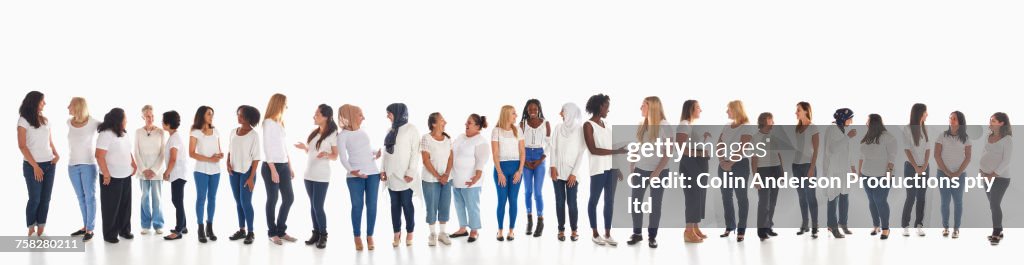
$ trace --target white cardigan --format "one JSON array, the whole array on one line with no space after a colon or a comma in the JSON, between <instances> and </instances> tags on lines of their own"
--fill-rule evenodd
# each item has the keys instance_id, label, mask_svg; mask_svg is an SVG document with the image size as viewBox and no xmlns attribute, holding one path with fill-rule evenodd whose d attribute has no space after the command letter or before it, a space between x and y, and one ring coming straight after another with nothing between
<instances>
[{"instance_id":1,"label":"white cardigan","mask_svg":"<svg viewBox=\"0 0 1024 265\"><path fill-rule=\"evenodd\" d=\"M419 179L418 174L421 163L421 154L419 149L420 143L420 135L414 125L408 123L398 128L393 153L382 151L383 162L382 169L382 173L386 173L387 177L386 184L391 191L402 191L410 189ZM413 182L406 182L404 179L405 175L414 178Z\"/></svg>"}]
</instances>

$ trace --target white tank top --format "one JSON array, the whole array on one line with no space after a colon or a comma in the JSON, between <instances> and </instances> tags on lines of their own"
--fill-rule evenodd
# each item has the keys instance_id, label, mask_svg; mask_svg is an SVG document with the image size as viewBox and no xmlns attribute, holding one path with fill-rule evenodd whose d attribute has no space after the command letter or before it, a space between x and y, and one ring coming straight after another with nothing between
<instances>
[{"instance_id":1,"label":"white tank top","mask_svg":"<svg viewBox=\"0 0 1024 265\"><path fill-rule=\"evenodd\" d=\"M612 149L612 133L611 128L602 126L590 120L586 120L593 128L593 138L595 147L603 149ZM589 154L590 174L591 176L604 173L604 171L612 169L613 160L611 155L594 155L593 153Z\"/></svg>"}]
</instances>

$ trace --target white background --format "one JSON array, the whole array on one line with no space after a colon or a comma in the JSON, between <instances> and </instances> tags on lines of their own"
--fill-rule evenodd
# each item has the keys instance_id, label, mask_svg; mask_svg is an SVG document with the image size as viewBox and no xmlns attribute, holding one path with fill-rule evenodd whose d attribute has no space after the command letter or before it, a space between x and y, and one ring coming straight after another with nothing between
<instances>
[{"instance_id":1,"label":"white background","mask_svg":"<svg viewBox=\"0 0 1024 265\"><path fill-rule=\"evenodd\" d=\"M449 119L448 133L456 135L469 112L482 113L495 122L501 105L510 104L520 108L527 98L541 98L548 117L556 120L558 106L569 101L582 106L590 95L601 92L612 96L611 124L632 124L638 122L641 98L656 94L665 103L669 120L676 120L683 100L696 98L704 105L703 123L726 122L725 103L733 99L744 99L749 114L772 111L778 124L795 124L794 103L806 100L814 104L817 124L826 124L833 109L846 106L857 111L859 124L869 112L882 114L887 124L906 124L912 103L926 102L932 115L927 124L943 124L950 110L965 111L969 124L984 124L995 110L1021 116L1022 109L1010 92L1024 86L1024 38L1022 34L1024 4L1016 1L689 1L349 1L185 1L163 2L115 1L10 1L0 4L0 83L11 129L0 131L4 151L0 172L10 172L0 185L8 218L0 219L0 235L23 235L25 190L15 138L15 109L28 90L46 92L46 115L52 120L55 144L66 162L66 108L71 96L85 96L97 118L114 106L127 109L131 130L142 125L138 109L152 103L158 113L173 109L183 114L183 127L190 126L193 113L200 104L213 106L225 147L228 129L236 126L232 111L242 103L264 110L271 93L287 93L290 107L285 116L290 141L300 141L313 127L311 118L316 104L355 104L363 107L367 120L364 125L376 146L382 143L387 123L384 107L391 102L408 103L412 122L425 133L427 113L439 111ZM468 246L460 240L452 247L428 248L421 204L417 205L417 246L391 250L387 196L382 192L376 231L378 250L358 254L351 249L348 195L339 173L330 188L327 205L331 241L326 252L297 245L274 246L265 239L264 190L261 182L255 194L257 242L250 247L226 240L236 221L226 175L219 190L216 221L221 241L198 247L193 233L174 244L140 234L129 244L89 243L87 254L0 254L12 263L198 263L202 264L344 262L387 264L564 262L652 263L879 263L1008 261L1018 247L1012 229L1003 245L991 248L985 240L986 229L968 229L959 240L943 239L934 228L926 238L894 238L882 243L862 229L843 241L792 236L792 230L766 244L710 238L704 243L683 245L679 229L663 230L658 250L623 245L615 249L592 246L585 228L580 243L556 242L552 186L545 182L547 229L542 239L527 238L521 227L517 242L498 244L491 239L495 229L493 185L487 173L481 207L484 226L480 242ZM66 164L58 165L47 234L64 235L80 227L78 206L67 178ZM289 223L291 233L304 239L311 227L302 180L296 180L296 199ZM190 227L194 228L194 186L189 184L185 201ZM169 202L169 185L165 185L165 220L173 226L173 208ZM589 227L584 203L589 193L581 188L581 227ZM305 164L301 152L290 149L299 177ZM624 228L612 232L623 243L630 233ZM138 205L131 219L138 230ZM851 213L852 218L863 218L868 213ZM721 230L707 228L712 237Z\"/></svg>"}]
</instances>

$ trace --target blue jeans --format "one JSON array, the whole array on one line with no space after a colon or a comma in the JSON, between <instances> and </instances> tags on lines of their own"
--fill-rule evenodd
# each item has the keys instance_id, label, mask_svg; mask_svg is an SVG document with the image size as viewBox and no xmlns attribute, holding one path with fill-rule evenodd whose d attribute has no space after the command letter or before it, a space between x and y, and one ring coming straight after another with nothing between
<instances>
[{"instance_id":1,"label":"blue jeans","mask_svg":"<svg viewBox=\"0 0 1024 265\"><path fill-rule=\"evenodd\" d=\"M77 196L83 221L83 225L87 231L92 231L95 227L95 219L97 210L96 197L96 186L98 182L97 174L98 172L96 164L78 164L69 166L69 173L70 181Z\"/></svg>"},{"instance_id":2,"label":"blue jeans","mask_svg":"<svg viewBox=\"0 0 1024 265\"><path fill-rule=\"evenodd\" d=\"M452 183L443 184L439 182L432 182L422 181L422 187L423 197L427 211L426 218L426 222L429 224L433 224L438 221L444 223L448 222L450 218L450 214L452 190Z\"/></svg>"},{"instance_id":3,"label":"blue jeans","mask_svg":"<svg viewBox=\"0 0 1024 265\"><path fill-rule=\"evenodd\" d=\"M504 228L504 222L506 211L506 203L508 206L507 210L510 218L509 226L510 230L515 228L518 206L517 200L519 191L522 181L518 183L514 183L514 175L519 169L520 161L501 161L499 165L506 178L506 186L501 186L498 181L497 167L494 172L494 181L497 192L498 199L497 216L499 230Z\"/></svg>"},{"instance_id":4,"label":"blue jeans","mask_svg":"<svg viewBox=\"0 0 1024 265\"><path fill-rule=\"evenodd\" d=\"M543 209L542 186L545 181L546 163L546 159L533 169L530 169L524 166L523 179L525 183L525 204L527 214L532 214L534 202L536 203L538 216L543 216ZM535 161L540 159L544 154L544 148L525 148L526 153L525 160L528 161Z\"/></svg>"},{"instance_id":5,"label":"blue jeans","mask_svg":"<svg viewBox=\"0 0 1024 265\"><path fill-rule=\"evenodd\" d=\"M961 219L963 211L963 194L965 189L964 180L967 173L963 173L956 178L953 178L960 183L958 188L939 188L941 203L940 211L942 218L942 223L944 228L949 228L949 211L950 201L953 200L954 214L954 229L959 229L961 225ZM938 174L939 178L943 178L947 177L943 171L939 169Z\"/></svg>"},{"instance_id":6,"label":"blue jeans","mask_svg":"<svg viewBox=\"0 0 1024 265\"><path fill-rule=\"evenodd\" d=\"M556 215L558 223L558 231L562 232L565 231L565 218L566 206L568 206L569 223L572 231L577 231L578 227L578 212L577 197L579 184L578 180L575 186L569 187L567 180L557 180L554 182L556 205Z\"/></svg>"},{"instance_id":7,"label":"blue jeans","mask_svg":"<svg viewBox=\"0 0 1024 265\"><path fill-rule=\"evenodd\" d=\"M249 231L253 231L254 227L254 211L252 203L253 190L252 192L249 187L245 187L246 183L253 169L251 169L244 173L234 172L230 172L229 176L229 180L235 202L238 221L238 226L241 228L245 227ZM255 178L254 180L253 187L255 184Z\"/></svg>"},{"instance_id":8,"label":"blue jeans","mask_svg":"<svg viewBox=\"0 0 1024 265\"><path fill-rule=\"evenodd\" d=\"M477 230L482 228L479 208L481 188L479 187L472 187L470 188L453 188L453 194L454 202L456 209L456 214L459 220L460 227L467 227L473 230Z\"/></svg>"},{"instance_id":9,"label":"blue jeans","mask_svg":"<svg viewBox=\"0 0 1024 265\"><path fill-rule=\"evenodd\" d=\"M849 194L840 194L834 199L828 201L827 210L827 226L833 229L837 229L840 224L844 226L848 224L849 198Z\"/></svg>"},{"instance_id":10,"label":"blue jeans","mask_svg":"<svg viewBox=\"0 0 1024 265\"><path fill-rule=\"evenodd\" d=\"M597 229L597 204L603 191L604 194L603 207L603 215L605 222L605 229L611 229L612 223L615 188L616 188L617 177L613 172L613 170L606 170L603 173L591 176L590 196L588 202L588 216L590 220L590 225L592 229Z\"/></svg>"},{"instance_id":11,"label":"blue jeans","mask_svg":"<svg viewBox=\"0 0 1024 265\"><path fill-rule=\"evenodd\" d=\"M162 179L158 177L154 177L154 179L148 180L143 177L138 181L140 182L141 196L141 225L143 229L150 229L151 227L157 229L162 229L164 225L164 220L161 207L162 187Z\"/></svg>"},{"instance_id":12,"label":"blue jeans","mask_svg":"<svg viewBox=\"0 0 1024 265\"><path fill-rule=\"evenodd\" d=\"M925 202L926 188L907 187L906 189L907 195L902 213L901 225L905 228L910 226L911 212L916 207L914 225L916 227L923 227L923 222L925 206ZM904 169L904 177L915 177L916 171L909 161L906 161ZM923 185L925 180L930 175L926 174L923 176L919 176L919 179ZM926 173L930 170L926 167L925 171Z\"/></svg>"},{"instance_id":13,"label":"blue jeans","mask_svg":"<svg viewBox=\"0 0 1024 265\"><path fill-rule=\"evenodd\" d=\"M219 183L220 174L206 174L199 172L194 172L195 183L197 191L196 200L196 205L197 221L199 225L203 225L205 220L206 223L211 223L214 217L217 187ZM209 215L204 219L204 213Z\"/></svg>"},{"instance_id":14,"label":"blue jeans","mask_svg":"<svg viewBox=\"0 0 1024 265\"><path fill-rule=\"evenodd\" d=\"M808 228L808 220L810 217L811 223L811 227L816 228L818 227L818 206L815 189L808 187L798 187L797 191L801 215L801 228ZM810 163L806 164L792 164L792 169L794 172L793 176L801 178L801 186L808 186L809 181L807 172L810 170ZM814 177L818 177L816 173Z\"/></svg>"},{"instance_id":15,"label":"blue jeans","mask_svg":"<svg viewBox=\"0 0 1024 265\"><path fill-rule=\"evenodd\" d=\"M749 212L749 203L746 187L739 187L725 188L721 188L723 205L725 213L726 230L731 231L735 230L740 235L744 235ZM732 179L740 178L749 180L750 171L750 161L747 159L742 159L734 164L731 171L719 168L720 172L729 172L734 173L728 177L730 184L735 180ZM733 195L735 193L736 203L733 203ZM748 180L745 185L750 186ZM737 213L739 218L737 219Z\"/></svg>"},{"instance_id":16,"label":"blue jeans","mask_svg":"<svg viewBox=\"0 0 1024 265\"><path fill-rule=\"evenodd\" d=\"M351 205L351 218L354 236L358 237L361 236L361 225L363 208L365 204L367 218L366 216L367 226L367 236L373 236L376 219L377 208L378 190L380 183L380 174L369 175L365 178L352 177L346 178L346 183L349 190Z\"/></svg>"},{"instance_id":17,"label":"blue jeans","mask_svg":"<svg viewBox=\"0 0 1024 265\"><path fill-rule=\"evenodd\" d=\"M42 181L36 181L33 168L27 161L23 161L23 172L28 192L29 198L26 208L26 221L27 227L34 226L43 226L46 224L54 180L55 168L51 162L37 162L38 166L43 170L43 177Z\"/></svg>"},{"instance_id":18,"label":"blue jeans","mask_svg":"<svg viewBox=\"0 0 1024 265\"><path fill-rule=\"evenodd\" d=\"M286 223L294 197L290 164L286 163L268 163L264 162L261 168L261 175L265 185L267 196L267 201L265 205L265 210L268 227L268 237L278 237L285 236L287 227ZM279 182L275 184L272 180L271 165L275 168L279 176ZM277 204L279 195L282 201L279 209L277 209Z\"/></svg>"},{"instance_id":19,"label":"blue jeans","mask_svg":"<svg viewBox=\"0 0 1024 265\"><path fill-rule=\"evenodd\" d=\"M412 200L413 193L412 189L408 189L401 191L395 191L389 190L389 195L391 199L391 214L394 234L401 232L402 218L404 213L407 233L412 233L414 229L414 210Z\"/></svg>"},{"instance_id":20,"label":"blue jeans","mask_svg":"<svg viewBox=\"0 0 1024 265\"><path fill-rule=\"evenodd\" d=\"M323 234L327 234L327 223L325 210L324 206L329 185L329 182L321 182L306 180L304 182L307 193L310 200L311 210L311 217L314 231Z\"/></svg>"},{"instance_id":21,"label":"blue jeans","mask_svg":"<svg viewBox=\"0 0 1024 265\"><path fill-rule=\"evenodd\" d=\"M879 227L884 230L889 230L889 223L890 211L887 199L889 192L889 188L875 187L870 187L869 185L865 185L865 191L867 194L869 204L869 208L872 220L873 227ZM885 176L877 177L867 176L863 176L863 178L885 178Z\"/></svg>"}]
</instances>

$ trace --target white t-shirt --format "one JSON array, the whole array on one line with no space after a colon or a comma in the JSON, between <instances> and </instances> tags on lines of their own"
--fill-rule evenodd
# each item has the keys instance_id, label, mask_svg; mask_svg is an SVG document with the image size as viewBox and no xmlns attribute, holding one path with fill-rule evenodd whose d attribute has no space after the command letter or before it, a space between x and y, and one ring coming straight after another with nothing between
<instances>
[{"instance_id":1,"label":"white t-shirt","mask_svg":"<svg viewBox=\"0 0 1024 265\"><path fill-rule=\"evenodd\" d=\"M866 176L877 177L885 176L888 163L895 163L896 155L899 149L898 142L887 130L880 136L878 144L870 144L860 143L860 159L864 161L861 166L861 173Z\"/></svg>"},{"instance_id":2,"label":"white t-shirt","mask_svg":"<svg viewBox=\"0 0 1024 265\"><path fill-rule=\"evenodd\" d=\"M197 154L209 157L221 152L219 141L219 133L216 129L212 129L212 135L206 135L200 130L192 130L189 136L197 139L196 146L196 152ZM195 171L205 174L211 175L220 173L219 162L212 162L198 161L197 159L195 166Z\"/></svg>"},{"instance_id":3,"label":"white t-shirt","mask_svg":"<svg viewBox=\"0 0 1024 265\"><path fill-rule=\"evenodd\" d=\"M81 127L75 127L71 124L71 120L68 120L67 124L69 129L68 135L69 151L69 165L91 164L95 164L95 137L97 133L97 128L100 122L91 118Z\"/></svg>"},{"instance_id":4,"label":"white t-shirt","mask_svg":"<svg viewBox=\"0 0 1024 265\"><path fill-rule=\"evenodd\" d=\"M129 177L133 174L133 170L131 166L132 160L132 151L131 142L128 138L126 132L119 138L112 130L105 130L97 135L96 149L106 150L105 160L110 177L115 178L125 178Z\"/></svg>"},{"instance_id":5,"label":"white t-shirt","mask_svg":"<svg viewBox=\"0 0 1024 265\"><path fill-rule=\"evenodd\" d=\"M498 142L499 152L499 161L516 161L520 160L519 145L520 141L525 141L522 130L516 134L511 130L507 130L496 127L492 130L491 142Z\"/></svg>"},{"instance_id":6,"label":"white t-shirt","mask_svg":"<svg viewBox=\"0 0 1024 265\"><path fill-rule=\"evenodd\" d=\"M53 153L50 147L50 127L46 124L40 124L39 128L34 128L25 118L20 117L18 121L18 127L26 128L26 144L33 159L38 163L51 161L53 158Z\"/></svg>"},{"instance_id":7,"label":"white t-shirt","mask_svg":"<svg viewBox=\"0 0 1024 265\"><path fill-rule=\"evenodd\" d=\"M163 152L164 136L164 130L157 128L148 133L144 128L140 128L135 131L134 152L137 168L136 177L145 179L144 171L148 169L153 171L157 177L162 176L162 170L165 165ZM153 179L158 181L158 178Z\"/></svg>"},{"instance_id":8,"label":"white t-shirt","mask_svg":"<svg viewBox=\"0 0 1024 265\"><path fill-rule=\"evenodd\" d=\"M370 175L381 173L376 164L374 151L371 148L370 138L364 130L360 129L355 131L343 130L337 134L337 140L339 156L339 160L346 171L347 177L357 177L348 173L354 170L360 170L359 174Z\"/></svg>"},{"instance_id":9,"label":"white t-shirt","mask_svg":"<svg viewBox=\"0 0 1024 265\"><path fill-rule=\"evenodd\" d=\"M812 162L811 160L814 153L813 136L818 135L820 145L822 137L819 134L819 128L812 123L808 125L802 133L796 130L798 126L793 126L794 130L794 141L796 153L794 161L795 164L808 164Z\"/></svg>"},{"instance_id":10,"label":"white t-shirt","mask_svg":"<svg viewBox=\"0 0 1024 265\"><path fill-rule=\"evenodd\" d=\"M942 151L941 158L947 169L954 171L960 168L961 165L966 157L965 148L969 148L972 144L970 139L966 139L962 143L957 136L950 136L944 133L937 139L936 143L942 145ZM936 157L938 157L939 153L936 153Z\"/></svg>"},{"instance_id":11,"label":"white t-shirt","mask_svg":"<svg viewBox=\"0 0 1024 265\"><path fill-rule=\"evenodd\" d=\"M176 158L174 167L170 169L169 177L169 181L173 181L184 178L187 171L186 159L188 152L187 147L183 142L180 135L180 130L168 136L167 142L164 146L164 157L170 159L171 155L170 153L171 149L176 149Z\"/></svg>"},{"instance_id":12,"label":"white t-shirt","mask_svg":"<svg viewBox=\"0 0 1024 265\"><path fill-rule=\"evenodd\" d=\"M645 143L655 143L656 139L661 139L664 143L666 138L674 140L675 136L670 125L668 124L667 120L662 120L659 126L654 128L658 133L656 136L655 141L648 137L652 132L648 132L640 142ZM663 158L667 158L671 161L672 157L668 157L664 152L661 157L655 154L649 157L645 156L641 156L640 161L637 162L636 167L642 170L649 171L653 171ZM667 163L665 168L669 168ZM637 126L637 128L641 127L642 126Z\"/></svg>"},{"instance_id":13,"label":"white t-shirt","mask_svg":"<svg viewBox=\"0 0 1024 265\"><path fill-rule=\"evenodd\" d=\"M923 165L925 162L925 152L932 149L932 145L935 135L928 134L928 139L926 140L924 136L927 131L927 126L920 126L921 130L921 137L919 140L918 145L915 146L913 139L913 135L909 124L904 128L903 139L903 145L905 150L910 150L914 160L914 164L919 165Z\"/></svg>"},{"instance_id":14,"label":"white t-shirt","mask_svg":"<svg viewBox=\"0 0 1024 265\"><path fill-rule=\"evenodd\" d=\"M590 123L593 129L593 139L596 148L607 149L612 149L613 141L612 128L605 122L603 123L607 126L603 127L588 119L585 123ZM591 176L601 174L613 168L613 160L612 155L595 155L590 153L588 148L590 170L589 172Z\"/></svg>"},{"instance_id":15,"label":"white t-shirt","mask_svg":"<svg viewBox=\"0 0 1024 265\"><path fill-rule=\"evenodd\" d=\"M247 134L240 136L236 133L240 130L237 127L231 134L229 148L230 164L235 172L240 173L245 173L249 171L253 161L261 160L260 137L258 133L254 130L250 130Z\"/></svg>"},{"instance_id":16,"label":"white t-shirt","mask_svg":"<svg viewBox=\"0 0 1024 265\"><path fill-rule=\"evenodd\" d=\"M262 127L263 132L264 156L264 162L271 163L288 163L288 158L285 142L286 134L283 125L271 119L264 119Z\"/></svg>"},{"instance_id":17,"label":"white t-shirt","mask_svg":"<svg viewBox=\"0 0 1024 265\"><path fill-rule=\"evenodd\" d=\"M763 133L759 130L752 135L751 143L753 144L764 143L765 155L764 157L758 157L758 161L756 167L772 167L781 165L780 153L778 141L781 140L776 136L774 128L768 133Z\"/></svg>"},{"instance_id":18,"label":"white t-shirt","mask_svg":"<svg viewBox=\"0 0 1024 265\"><path fill-rule=\"evenodd\" d=\"M453 141L453 167L451 175L451 180L455 188L468 188L466 182L471 181L475 175L477 170L483 171L491 157L490 148L490 144L481 134L471 137L467 137L464 133ZM482 174L480 178L472 187L481 187L485 182Z\"/></svg>"},{"instance_id":19,"label":"white t-shirt","mask_svg":"<svg viewBox=\"0 0 1024 265\"><path fill-rule=\"evenodd\" d=\"M319 182L329 182L331 174L331 162L332 160L326 157L322 158L316 157L322 152L330 153L332 148L337 146L337 139L336 135L330 135L321 141L319 148L317 148L317 143L321 137L318 133L312 140L307 143L307 166L304 178L307 180Z\"/></svg>"},{"instance_id":20,"label":"white t-shirt","mask_svg":"<svg viewBox=\"0 0 1024 265\"><path fill-rule=\"evenodd\" d=\"M430 163L439 174L443 174L447 169L447 163L451 155L453 146L452 141L449 137L443 137L443 140L439 141L433 138L431 134L426 134L421 138L420 151L429 153ZM422 180L426 182L438 182L438 179L424 167L422 175Z\"/></svg>"}]
</instances>

